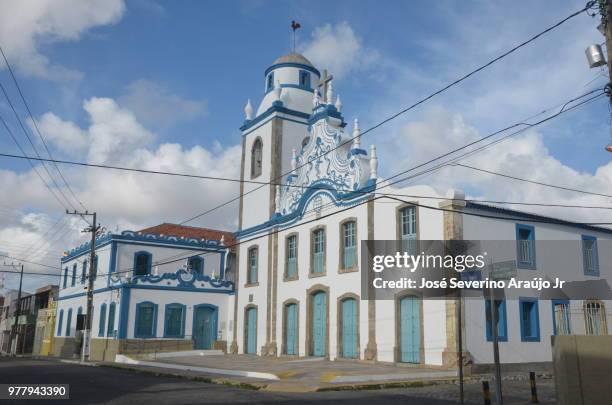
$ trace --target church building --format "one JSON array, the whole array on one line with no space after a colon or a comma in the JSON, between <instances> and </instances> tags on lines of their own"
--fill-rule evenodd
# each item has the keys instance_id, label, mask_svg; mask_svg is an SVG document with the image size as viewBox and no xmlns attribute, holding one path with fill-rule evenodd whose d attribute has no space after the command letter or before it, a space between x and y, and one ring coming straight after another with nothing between
<instances>
[{"instance_id":1,"label":"church building","mask_svg":"<svg viewBox=\"0 0 612 405\"><path fill-rule=\"evenodd\" d=\"M496 325L492 326L490 302L483 300L427 299L413 290L402 290L389 300L363 299L361 258L362 240L418 241L423 240L506 240L513 245L511 254L496 259L516 262L518 279L529 279L540 270L555 265L537 251L536 241L557 240L574 241L575 250L567 249L557 276L576 281L612 279L612 249L606 249L612 236L612 230L465 200L463 192L454 190L442 194L426 184L401 188L387 187L379 176L379 159L375 145L363 145L358 120L346 124L343 105L330 77L300 54L292 53L279 58L263 72L263 96L255 109L250 100L246 103L242 134L241 182L237 232L231 233L165 224L138 232L112 233L98 239L99 262L93 267L98 273L94 294L94 341L92 352L115 344L114 354L132 349L155 350L214 348L235 354L306 357L373 361L452 369L457 367L458 334L461 327L463 351L471 364L492 364L491 335L494 326L499 337L501 363L551 362L550 335L565 333L607 334L609 300L553 300L534 293L516 300L494 299L498 315ZM86 245L70 252L61 263L65 269L58 308L57 338L74 336L74 316L85 308L85 296L78 274L87 272Z\"/></svg>"}]
</instances>

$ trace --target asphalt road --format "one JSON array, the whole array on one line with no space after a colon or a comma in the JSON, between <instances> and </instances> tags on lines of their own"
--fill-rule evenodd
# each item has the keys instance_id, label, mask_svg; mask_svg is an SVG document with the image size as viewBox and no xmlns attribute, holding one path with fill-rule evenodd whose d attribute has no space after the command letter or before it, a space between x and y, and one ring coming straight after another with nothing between
<instances>
[{"instance_id":1,"label":"asphalt road","mask_svg":"<svg viewBox=\"0 0 612 405\"><path fill-rule=\"evenodd\" d=\"M456 386L450 385L403 389L309 393L273 393L243 389L176 378L155 376L150 374L112 368L87 366L63 363L57 361L5 358L0 358L0 383L5 384L36 383L55 384L70 383L70 400L37 400L32 402L36 404L50 403L57 404L71 403L79 404L209 404L245 403L254 404L279 403L310 404L321 404L330 403L342 405L364 404L371 405L414 404L433 405L458 403L458 390ZM529 389L527 381L507 381L505 385L504 403L509 404L529 404ZM467 404L483 404L479 384L467 384L466 388ZM539 381L540 395L540 403L555 403L552 396L552 380ZM14 404L20 402L10 401Z\"/></svg>"}]
</instances>

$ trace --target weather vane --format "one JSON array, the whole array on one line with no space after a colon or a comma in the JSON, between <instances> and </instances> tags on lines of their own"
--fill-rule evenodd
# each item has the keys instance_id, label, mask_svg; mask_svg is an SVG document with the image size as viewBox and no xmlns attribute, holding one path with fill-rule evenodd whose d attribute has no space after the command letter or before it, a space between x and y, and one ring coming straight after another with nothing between
<instances>
[{"instance_id":1,"label":"weather vane","mask_svg":"<svg viewBox=\"0 0 612 405\"><path fill-rule=\"evenodd\" d=\"M293 20L292 19L291 26L293 33L293 52L295 52L296 42L296 30L302 27L301 26L297 21Z\"/></svg>"}]
</instances>

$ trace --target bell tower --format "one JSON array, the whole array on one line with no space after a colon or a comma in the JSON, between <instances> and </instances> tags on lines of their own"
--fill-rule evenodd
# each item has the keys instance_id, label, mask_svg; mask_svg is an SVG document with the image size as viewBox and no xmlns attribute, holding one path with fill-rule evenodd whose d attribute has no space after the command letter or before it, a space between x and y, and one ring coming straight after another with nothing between
<instances>
[{"instance_id":1,"label":"bell tower","mask_svg":"<svg viewBox=\"0 0 612 405\"><path fill-rule=\"evenodd\" d=\"M291 170L292 153L294 149L299 151L308 135L309 120L313 111L313 95L318 88L321 75L309 60L297 53L290 53L277 59L264 73L264 96L256 111L249 99L245 107L245 121L241 127L242 135L241 185L240 198L239 231L263 224L272 219L275 213L276 197L276 186L264 183L283 183L281 176ZM264 184L247 183L243 181L260 182Z\"/></svg>"}]
</instances>

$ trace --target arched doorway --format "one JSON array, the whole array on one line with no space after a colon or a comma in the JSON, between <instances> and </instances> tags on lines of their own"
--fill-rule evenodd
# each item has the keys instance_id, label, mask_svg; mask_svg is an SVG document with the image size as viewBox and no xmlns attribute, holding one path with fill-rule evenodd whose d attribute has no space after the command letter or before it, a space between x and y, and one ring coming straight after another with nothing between
<instances>
[{"instance_id":1,"label":"arched doorway","mask_svg":"<svg viewBox=\"0 0 612 405\"><path fill-rule=\"evenodd\" d=\"M355 298L349 297L350 298L345 298L340 301L340 320L339 324L340 332L340 341L341 347L340 356L344 358L359 358L359 346L358 341L359 337L358 330L358 302Z\"/></svg>"},{"instance_id":2,"label":"arched doorway","mask_svg":"<svg viewBox=\"0 0 612 405\"><path fill-rule=\"evenodd\" d=\"M422 344L421 337L421 309L422 303L420 298L416 296L405 296L399 300L398 316L399 320L399 361L407 363L421 363L421 348Z\"/></svg>"},{"instance_id":3,"label":"arched doorway","mask_svg":"<svg viewBox=\"0 0 612 405\"><path fill-rule=\"evenodd\" d=\"M247 307L245 314L245 354L257 354L257 307Z\"/></svg>"},{"instance_id":4,"label":"arched doorway","mask_svg":"<svg viewBox=\"0 0 612 405\"><path fill-rule=\"evenodd\" d=\"M318 291L311 295L311 343L312 341L311 349L311 353L313 356L322 357L327 355L327 293L324 291Z\"/></svg>"},{"instance_id":5,"label":"arched doorway","mask_svg":"<svg viewBox=\"0 0 612 405\"><path fill-rule=\"evenodd\" d=\"M298 355L298 305L295 303L289 303L285 305L285 340L284 344L285 350L285 354L290 355Z\"/></svg>"}]
</instances>

